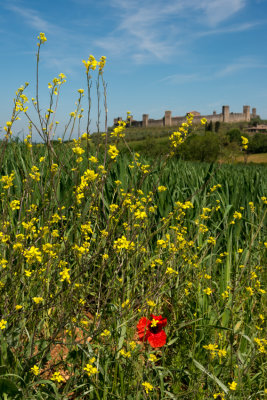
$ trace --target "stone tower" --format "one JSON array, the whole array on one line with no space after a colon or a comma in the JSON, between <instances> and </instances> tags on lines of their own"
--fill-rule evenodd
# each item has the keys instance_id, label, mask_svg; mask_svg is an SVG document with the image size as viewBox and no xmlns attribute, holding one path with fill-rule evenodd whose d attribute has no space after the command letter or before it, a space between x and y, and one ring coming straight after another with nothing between
<instances>
[{"instance_id":1,"label":"stone tower","mask_svg":"<svg viewBox=\"0 0 267 400\"><path fill-rule=\"evenodd\" d=\"M252 117L254 118L258 117L257 116L256 108L252 108Z\"/></svg>"},{"instance_id":2,"label":"stone tower","mask_svg":"<svg viewBox=\"0 0 267 400\"><path fill-rule=\"evenodd\" d=\"M244 105L243 108L243 112L245 121L250 121L250 106Z\"/></svg>"},{"instance_id":3,"label":"stone tower","mask_svg":"<svg viewBox=\"0 0 267 400\"><path fill-rule=\"evenodd\" d=\"M222 105L223 122L229 122L229 107L228 105L224 105L223 107Z\"/></svg>"},{"instance_id":4,"label":"stone tower","mask_svg":"<svg viewBox=\"0 0 267 400\"><path fill-rule=\"evenodd\" d=\"M147 114L143 114L143 121L142 125L143 127L147 127L148 125L148 119L149 115Z\"/></svg>"},{"instance_id":5,"label":"stone tower","mask_svg":"<svg viewBox=\"0 0 267 400\"><path fill-rule=\"evenodd\" d=\"M172 112L170 111L165 111L164 125L167 126L171 126L172 124Z\"/></svg>"}]
</instances>

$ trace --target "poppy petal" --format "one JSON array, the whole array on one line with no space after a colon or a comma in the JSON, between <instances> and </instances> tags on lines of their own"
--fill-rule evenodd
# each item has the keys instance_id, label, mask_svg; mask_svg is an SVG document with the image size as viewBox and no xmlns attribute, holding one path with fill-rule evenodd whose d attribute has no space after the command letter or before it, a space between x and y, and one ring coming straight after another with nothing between
<instances>
[{"instance_id":1,"label":"poppy petal","mask_svg":"<svg viewBox=\"0 0 267 400\"><path fill-rule=\"evenodd\" d=\"M161 326L164 327L167 325L167 318L162 318L160 321Z\"/></svg>"},{"instance_id":2,"label":"poppy petal","mask_svg":"<svg viewBox=\"0 0 267 400\"><path fill-rule=\"evenodd\" d=\"M141 340L145 340L147 337L148 332L149 334L149 329L148 327L150 323L150 320L145 317L142 317L139 321L137 325L138 335L140 339Z\"/></svg>"},{"instance_id":3,"label":"poppy petal","mask_svg":"<svg viewBox=\"0 0 267 400\"><path fill-rule=\"evenodd\" d=\"M157 316L156 316L152 314L151 315L151 319L155 319L155 320L159 321L159 323L161 327L165 327L167 324L167 318L162 318L162 317L161 315Z\"/></svg>"},{"instance_id":4,"label":"poppy petal","mask_svg":"<svg viewBox=\"0 0 267 400\"><path fill-rule=\"evenodd\" d=\"M162 329L161 331L155 334L151 333L150 334L148 337L148 341L151 346L151 347L155 348L157 347L161 347L165 345L166 343L167 336L165 332Z\"/></svg>"}]
</instances>

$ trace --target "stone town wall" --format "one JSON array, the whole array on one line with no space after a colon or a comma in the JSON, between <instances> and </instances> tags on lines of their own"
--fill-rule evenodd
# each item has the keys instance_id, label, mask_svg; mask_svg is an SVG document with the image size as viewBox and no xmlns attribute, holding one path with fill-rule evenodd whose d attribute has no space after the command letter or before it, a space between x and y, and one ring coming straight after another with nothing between
<instances>
[{"instance_id":1,"label":"stone town wall","mask_svg":"<svg viewBox=\"0 0 267 400\"><path fill-rule=\"evenodd\" d=\"M148 122L148 126L151 127L155 127L164 126L164 119L157 120L153 119L149 119Z\"/></svg>"},{"instance_id":2,"label":"stone town wall","mask_svg":"<svg viewBox=\"0 0 267 400\"><path fill-rule=\"evenodd\" d=\"M236 113L230 112L229 106L222 106L222 112L218 115L215 110L212 115L196 115L194 118L193 123L200 123L202 118L206 118L208 122L212 121L213 122L219 121L220 122L238 122L249 121L253 118L257 117L256 108L252 108L252 113L250 113L250 106L243 106L243 113ZM172 117L172 111L165 111L165 114L163 118L158 120L150 119L148 114L143 114L143 118L142 121L135 121L132 116L128 125L138 127L152 127L175 126L181 124L182 122L186 122L186 116L178 116ZM119 118L114 119L114 125L117 125L119 120L122 120L120 116Z\"/></svg>"}]
</instances>

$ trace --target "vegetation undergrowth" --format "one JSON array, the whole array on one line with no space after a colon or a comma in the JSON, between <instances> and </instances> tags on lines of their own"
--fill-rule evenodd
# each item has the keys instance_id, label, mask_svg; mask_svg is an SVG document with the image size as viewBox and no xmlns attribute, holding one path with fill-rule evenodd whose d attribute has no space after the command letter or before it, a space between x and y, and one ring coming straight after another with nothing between
<instances>
[{"instance_id":1,"label":"vegetation undergrowth","mask_svg":"<svg viewBox=\"0 0 267 400\"><path fill-rule=\"evenodd\" d=\"M103 141L97 147L90 139L91 87L92 71L97 70L97 91L104 90L104 107L107 111L106 85L103 79L104 57L98 62L92 55L85 61L88 108L86 133L69 143L52 141L56 126L55 116L60 89L66 78L62 73L48 85L50 96L48 110L42 115L38 93L38 78L40 49L47 39L41 32L38 38L36 98L31 100L40 122L34 123L27 106L26 84L17 91L12 115L5 127L6 134L1 146L1 215L0 244L1 248L0 271L0 398L5 399L222 399L262 399L267 393L265 380L266 352L263 273L266 262L266 188L262 181L264 167L217 166L213 164L186 163L176 159L177 148L185 141L192 122L192 116L170 136L169 151L165 158L150 162L129 148L125 139L123 122L108 134L105 115L106 133L102 135ZM79 88L75 111L71 113L62 138L70 138L80 126L84 91ZM22 144L12 140L12 127L20 114L29 119L29 134ZM39 133L44 143L32 145L32 130ZM121 141L129 152L121 155L118 148Z\"/></svg>"}]
</instances>

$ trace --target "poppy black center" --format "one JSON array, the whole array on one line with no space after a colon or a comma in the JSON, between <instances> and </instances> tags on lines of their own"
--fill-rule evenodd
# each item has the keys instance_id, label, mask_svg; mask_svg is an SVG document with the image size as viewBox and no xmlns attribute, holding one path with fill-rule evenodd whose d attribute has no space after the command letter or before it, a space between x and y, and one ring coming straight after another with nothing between
<instances>
[{"instance_id":1,"label":"poppy black center","mask_svg":"<svg viewBox=\"0 0 267 400\"><path fill-rule=\"evenodd\" d=\"M152 327L151 325L149 329L151 331L149 332L155 333L153 334L160 332L162 329L161 325L159 325Z\"/></svg>"}]
</instances>

